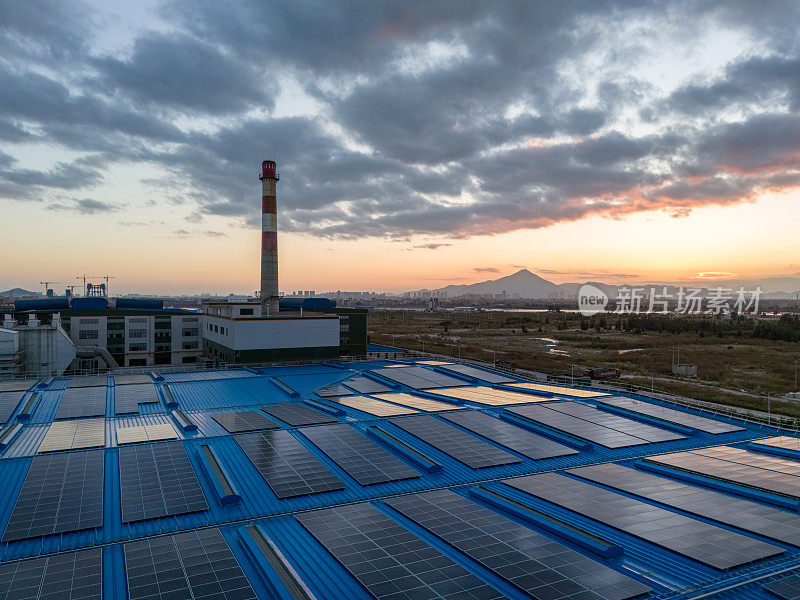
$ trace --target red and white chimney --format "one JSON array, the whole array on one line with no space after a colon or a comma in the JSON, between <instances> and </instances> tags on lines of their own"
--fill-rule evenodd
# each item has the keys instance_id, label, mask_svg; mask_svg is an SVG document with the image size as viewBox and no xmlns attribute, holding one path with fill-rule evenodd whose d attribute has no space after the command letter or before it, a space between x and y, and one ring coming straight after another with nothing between
<instances>
[{"instance_id":1,"label":"red and white chimney","mask_svg":"<svg viewBox=\"0 0 800 600\"><path fill-rule=\"evenodd\" d=\"M273 161L262 161L262 174L258 177L262 182L262 216L261 271L261 300L263 316L277 315L279 310L277 232L276 187L279 176L276 170L278 165Z\"/></svg>"}]
</instances>

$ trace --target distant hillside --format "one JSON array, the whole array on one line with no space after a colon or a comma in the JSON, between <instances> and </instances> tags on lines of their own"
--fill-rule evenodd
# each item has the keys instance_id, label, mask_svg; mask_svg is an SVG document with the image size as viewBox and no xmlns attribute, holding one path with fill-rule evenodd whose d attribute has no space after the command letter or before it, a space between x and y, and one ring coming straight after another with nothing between
<instances>
[{"instance_id":1,"label":"distant hillside","mask_svg":"<svg viewBox=\"0 0 800 600\"><path fill-rule=\"evenodd\" d=\"M41 296L43 295L41 293L22 289L20 288L15 288L1 292L0 293L0 297L11 297L9 296L18 297Z\"/></svg>"},{"instance_id":2,"label":"distant hillside","mask_svg":"<svg viewBox=\"0 0 800 600\"><path fill-rule=\"evenodd\" d=\"M515 273L495 280L489 280L473 284L461 285L451 285L441 288L450 297L472 294L501 294L505 291L509 297L532 298L545 298L559 296L559 286L530 272L526 268Z\"/></svg>"}]
</instances>

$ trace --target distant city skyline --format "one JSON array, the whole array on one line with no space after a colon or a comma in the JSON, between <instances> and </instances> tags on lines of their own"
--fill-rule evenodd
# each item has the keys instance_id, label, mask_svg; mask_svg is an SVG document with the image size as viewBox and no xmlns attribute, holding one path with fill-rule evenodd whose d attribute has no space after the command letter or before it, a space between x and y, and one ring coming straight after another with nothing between
<instances>
[{"instance_id":1,"label":"distant city skyline","mask_svg":"<svg viewBox=\"0 0 800 600\"><path fill-rule=\"evenodd\" d=\"M728 3L676 2L639 5L626 2L256 3L175 0L138 2L65 0L3 3L0 11L0 288L44 289L38 282L53 279L56 291L76 283L79 272L114 275L111 290L122 294L253 293L260 285L260 160L277 162L280 290L402 291L484 281L526 268L554 282L700 282L800 276L800 38L800 5L789 3Z\"/></svg>"}]
</instances>

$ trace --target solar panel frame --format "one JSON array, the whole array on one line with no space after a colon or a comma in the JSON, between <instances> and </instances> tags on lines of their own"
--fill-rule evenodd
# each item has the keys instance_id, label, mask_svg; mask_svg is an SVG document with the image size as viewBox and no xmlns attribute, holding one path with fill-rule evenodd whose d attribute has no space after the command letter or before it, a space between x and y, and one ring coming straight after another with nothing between
<instances>
[{"instance_id":1,"label":"solar panel frame","mask_svg":"<svg viewBox=\"0 0 800 600\"><path fill-rule=\"evenodd\" d=\"M328 414L298 402L282 403L271 405L261 407L261 410L273 417L282 421L294 427L320 424L337 423L337 419Z\"/></svg>"},{"instance_id":2,"label":"solar panel frame","mask_svg":"<svg viewBox=\"0 0 800 600\"><path fill-rule=\"evenodd\" d=\"M172 425L168 423L150 424L138 425L127 427L120 427L116 428L117 445L123 445L151 441L149 442L165 440L179 439L179 436Z\"/></svg>"},{"instance_id":3,"label":"solar panel frame","mask_svg":"<svg viewBox=\"0 0 800 600\"><path fill-rule=\"evenodd\" d=\"M552 402L545 405L548 409L560 412L623 433L654 443L686 439L686 436L674 432L649 425L630 419L600 410L594 407L570 401L564 402Z\"/></svg>"},{"instance_id":4,"label":"solar panel frame","mask_svg":"<svg viewBox=\"0 0 800 600\"><path fill-rule=\"evenodd\" d=\"M57 411L55 416L55 420L83 418L84 417L104 417L106 412L107 394L107 387L83 387L81 388L69 388L65 390L59 403Z\"/></svg>"},{"instance_id":5,"label":"solar panel frame","mask_svg":"<svg viewBox=\"0 0 800 600\"><path fill-rule=\"evenodd\" d=\"M153 537L126 543L123 548L128 600L257 600L256 594L226 540L218 528L210 528L166 536Z\"/></svg>"},{"instance_id":6,"label":"solar panel frame","mask_svg":"<svg viewBox=\"0 0 800 600\"><path fill-rule=\"evenodd\" d=\"M455 405L447 402L435 400L401 392L392 392L390 393L372 395L377 399L402 405L426 412L439 412L444 411L463 410L462 406Z\"/></svg>"},{"instance_id":7,"label":"solar panel frame","mask_svg":"<svg viewBox=\"0 0 800 600\"><path fill-rule=\"evenodd\" d=\"M388 505L534 598L564 598L583 597L607 600L627 600L649 592L651 588L594 560L516 522L479 505L451 491L437 490L415 494L409 494L385 500Z\"/></svg>"},{"instance_id":8,"label":"solar panel frame","mask_svg":"<svg viewBox=\"0 0 800 600\"><path fill-rule=\"evenodd\" d=\"M345 386L361 394L373 394L377 393L390 392L391 388L366 377L358 377L353 379L343 382Z\"/></svg>"},{"instance_id":9,"label":"solar panel frame","mask_svg":"<svg viewBox=\"0 0 800 600\"><path fill-rule=\"evenodd\" d=\"M26 391L7 391L3 392L0 392L0 425L4 424L10 420L14 412L26 393Z\"/></svg>"},{"instance_id":10,"label":"solar panel frame","mask_svg":"<svg viewBox=\"0 0 800 600\"><path fill-rule=\"evenodd\" d=\"M102 526L103 520L104 450L85 450L84 451L36 455L32 461L2 538L3 542L33 538L48 535L95 528Z\"/></svg>"},{"instance_id":11,"label":"solar panel frame","mask_svg":"<svg viewBox=\"0 0 800 600\"><path fill-rule=\"evenodd\" d=\"M367 486L395 481L419 478L419 473L361 434L346 423L305 428L300 432L362 486Z\"/></svg>"},{"instance_id":12,"label":"solar panel frame","mask_svg":"<svg viewBox=\"0 0 800 600\"><path fill-rule=\"evenodd\" d=\"M452 364L450 365L442 365L440 368L486 382L498 384L515 382L515 379L469 365L463 364Z\"/></svg>"},{"instance_id":13,"label":"solar panel frame","mask_svg":"<svg viewBox=\"0 0 800 600\"><path fill-rule=\"evenodd\" d=\"M410 434L465 465L474 469L478 469L520 463L521 459L486 442L481 440L449 423L442 421L431 415L425 414L406 417L391 418L390 422Z\"/></svg>"},{"instance_id":14,"label":"solar panel frame","mask_svg":"<svg viewBox=\"0 0 800 600\"><path fill-rule=\"evenodd\" d=\"M774 595L783 600L800 600L800 574L792 574L768 583L762 584L762 588Z\"/></svg>"},{"instance_id":15,"label":"solar panel frame","mask_svg":"<svg viewBox=\"0 0 800 600\"><path fill-rule=\"evenodd\" d=\"M772 539L800 547L800 515L768 505L642 471L609 463L568 470L570 474L674 508Z\"/></svg>"},{"instance_id":16,"label":"solar panel frame","mask_svg":"<svg viewBox=\"0 0 800 600\"><path fill-rule=\"evenodd\" d=\"M102 551L99 547L84 550L65 552L48 556L0 564L0 597L9 600L102 600Z\"/></svg>"},{"instance_id":17,"label":"solar panel frame","mask_svg":"<svg viewBox=\"0 0 800 600\"><path fill-rule=\"evenodd\" d=\"M472 386L454 389L444 390L436 390L435 393L439 395L491 406L505 406L549 401L552 399L544 397L485 386Z\"/></svg>"},{"instance_id":18,"label":"solar panel frame","mask_svg":"<svg viewBox=\"0 0 800 600\"><path fill-rule=\"evenodd\" d=\"M139 404L146 404L159 403L160 401L155 385L150 382L145 384L131 384L119 386L115 386L114 390L115 402L115 414L126 414L139 413Z\"/></svg>"},{"instance_id":19,"label":"solar panel frame","mask_svg":"<svg viewBox=\"0 0 800 600\"><path fill-rule=\"evenodd\" d=\"M415 414L419 412L414 409L403 407L368 397L362 396L354 396L346 398L340 398L336 400L337 403L347 407L352 408L371 415L379 417L385 417Z\"/></svg>"},{"instance_id":20,"label":"solar panel frame","mask_svg":"<svg viewBox=\"0 0 800 600\"><path fill-rule=\"evenodd\" d=\"M122 523L128 523L157 518L203 511L209 508L201 486L183 443L178 441L165 442L127 446L119 448L119 463L122 515Z\"/></svg>"},{"instance_id":21,"label":"solar panel frame","mask_svg":"<svg viewBox=\"0 0 800 600\"><path fill-rule=\"evenodd\" d=\"M281 426L263 415L255 411L242 411L244 412L221 413L216 413L210 416L227 431L233 433L273 429L277 429Z\"/></svg>"},{"instance_id":22,"label":"solar panel frame","mask_svg":"<svg viewBox=\"0 0 800 600\"><path fill-rule=\"evenodd\" d=\"M577 450L526 430L481 412L469 410L456 413L442 415L443 418L522 455L534 460L544 459L579 454Z\"/></svg>"},{"instance_id":23,"label":"solar panel frame","mask_svg":"<svg viewBox=\"0 0 800 600\"><path fill-rule=\"evenodd\" d=\"M496 600L504 596L448 557L367 503L360 503L298 514L294 517L337 561L375 597L381 600L421 599L432 600Z\"/></svg>"},{"instance_id":24,"label":"solar panel frame","mask_svg":"<svg viewBox=\"0 0 800 600\"><path fill-rule=\"evenodd\" d=\"M283 499L345 489L344 483L287 430L273 430L233 435L235 440L278 498Z\"/></svg>"},{"instance_id":25,"label":"solar panel frame","mask_svg":"<svg viewBox=\"0 0 800 600\"><path fill-rule=\"evenodd\" d=\"M649 443L645 440L560 412L551 410L540 404L520 406L506 409L509 413L520 416L548 427L578 438L612 449L643 445Z\"/></svg>"},{"instance_id":26,"label":"solar panel frame","mask_svg":"<svg viewBox=\"0 0 800 600\"><path fill-rule=\"evenodd\" d=\"M692 559L702 564L721 570L725 570L784 553L784 549L717 526L712 525L557 473L543 473L536 475L504 480L505 484L628 534Z\"/></svg>"},{"instance_id":27,"label":"solar panel frame","mask_svg":"<svg viewBox=\"0 0 800 600\"><path fill-rule=\"evenodd\" d=\"M44 438L37 449L37 453L42 453L67 450L101 447L105 445L105 419L88 418L86 419L56 421L50 424Z\"/></svg>"},{"instance_id":28,"label":"solar panel frame","mask_svg":"<svg viewBox=\"0 0 800 600\"><path fill-rule=\"evenodd\" d=\"M628 411L637 414L657 419L714 435L745 430L742 427L726 423L659 405L624 397L612 396L613 397L598 399L598 405L606 405Z\"/></svg>"}]
</instances>

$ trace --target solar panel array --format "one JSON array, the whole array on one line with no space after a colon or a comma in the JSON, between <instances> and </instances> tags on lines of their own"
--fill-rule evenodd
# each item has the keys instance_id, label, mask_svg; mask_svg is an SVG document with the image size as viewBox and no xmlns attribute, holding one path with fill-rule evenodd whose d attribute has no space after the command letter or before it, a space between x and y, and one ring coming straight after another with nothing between
<instances>
[{"instance_id":1,"label":"solar panel array","mask_svg":"<svg viewBox=\"0 0 800 600\"><path fill-rule=\"evenodd\" d=\"M609 393L579 389L571 387L546 384L542 384L530 382L508 384L512 387L517 387L525 389L563 395L567 395L575 397L588 398L611 396Z\"/></svg>"},{"instance_id":2,"label":"solar panel array","mask_svg":"<svg viewBox=\"0 0 800 600\"><path fill-rule=\"evenodd\" d=\"M661 455L645 458L646 462L665 466L726 481L796 498L800 498L800 477L777 470L782 467L777 463L773 463L771 468L764 468L732 461L719 456L709 456L694 452L681 452L671 454Z\"/></svg>"},{"instance_id":3,"label":"solar panel array","mask_svg":"<svg viewBox=\"0 0 800 600\"><path fill-rule=\"evenodd\" d=\"M13 391L26 391L32 388L38 381L37 379L14 379L16 380L4 381L0 381L0 392Z\"/></svg>"},{"instance_id":4,"label":"solar panel array","mask_svg":"<svg viewBox=\"0 0 800 600\"><path fill-rule=\"evenodd\" d=\"M800 453L800 438L785 436L778 436L770 438L754 440L752 444L793 451Z\"/></svg>"},{"instance_id":5,"label":"solar panel array","mask_svg":"<svg viewBox=\"0 0 800 600\"><path fill-rule=\"evenodd\" d=\"M436 390L435 394L492 406L501 406L540 402L549 400L549 398L545 398L523 393L483 386L478 386L474 387L466 387L450 390Z\"/></svg>"},{"instance_id":6,"label":"solar panel array","mask_svg":"<svg viewBox=\"0 0 800 600\"><path fill-rule=\"evenodd\" d=\"M126 375L114 375L114 380L115 386L119 386L133 384L137 384L152 383L152 380L150 376L145 374L128 374Z\"/></svg>"},{"instance_id":7,"label":"solar panel array","mask_svg":"<svg viewBox=\"0 0 800 600\"><path fill-rule=\"evenodd\" d=\"M304 404L303 403L284 403L260 407L264 412L294 427L318 424L336 423L337 419L324 412L314 409Z\"/></svg>"},{"instance_id":8,"label":"solar panel array","mask_svg":"<svg viewBox=\"0 0 800 600\"><path fill-rule=\"evenodd\" d=\"M800 476L800 463L793 459L747 451L745 449L728 446L715 446L717 447L703 448L692 450L693 453L709 457L716 458L763 469L774 470L789 475Z\"/></svg>"},{"instance_id":9,"label":"solar panel array","mask_svg":"<svg viewBox=\"0 0 800 600\"><path fill-rule=\"evenodd\" d=\"M88 450L86 451L41 455L33 458L21 490L2 538L4 542L99 527L103 520L104 450Z\"/></svg>"},{"instance_id":10,"label":"solar panel array","mask_svg":"<svg viewBox=\"0 0 800 600\"><path fill-rule=\"evenodd\" d=\"M137 413L139 410L139 404L144 404L159 403L159 398L155 386L151 383L145 384L134 384L119 386L115 386L115 414L126 414Z\"/></svg>"},{"instance_id":11,"label":"solar panel array","mask_svg":"<svg viewBox=\"0 0 800 600\"><path fill-rule=\"evenodd\" d=\"M796 574L792 574L769 583L764 584L762 587L774 595L783 600L800 600L800 575Z\"/></svg>"},{"instance_id":12,"label":"solar panel array","mask_svg":"<svg viewBox=\"0 0 800 600\"><path fill-rule=\"evenodd\" d=\"M138 445L119 448L119 459L122 506L122 521L126 523L167 516L207 510L208 505L183 443L176 441Z\"/></svg>"},{"instance_id":13,"label":"solar panel array","mask_svg":"<svg viewBox=\"0 0 800 600\"><path fill-rule=\"evenodd\" d=\"M26 393L23 391L11 391L7 392L0 392L0 425L6 423L11 417L14 411Z\"/></svg>"},{"instance_id":14,"label":"solar panel array","mask_svg":"<svg viewBox=\"0 0 800 600\"><path fill-rule=\"evenodd\" d=\"M444 402L405 393L389 393L387 394L375 394L375 397L382 400L404 405L420 410L428 412L448 411L461 409L463 407Z\"/></svg>"},{"instance_id":15,"label":"solar panel array","mask_svg":"<svg viewBox=\"0 0 800 600\"><path fill-rule=\"evenodd\" d=\"M230 433L235 433L279 428L279 425L270 419L254 411L244 411L246 412L224 413L217 413L212 415L212 418Z\"/></svg>"},{"instance_id":16,"label":"solar panel array","mask_svg":"<svg viewBox=\"0 0 800 600\"><path fill-rule=\"evenodd\" d=\"M446 387L463 386L467 384L464 381L420 366L409 366L400 368L384 368L373 370L372 372L386 378L408 386L414 389L424 389Z\"/></svg>"},{"instance_id":17,"label":"solar panel array","mask_svg":"<svg viewBox=\"0 0 800 600\"><path fill-rule=\"evenodd\" d=\"M506 580L535 598L593 598L609 600L624 600L650 592L649 587L521 525L450 491L434 491L388 499L387 503L407 517Z\"/></svg>"},{"instance_id":18,"label":"solar panel array","mask_svg":"<svg viewBox=\"0 0 800 600\"><path fill-rule=\"evenodd\" d=\"M416 415L414 416L390 419L392 423L414 436L471 468L476 469L522 462L519 458L430 415Z\"/></svg>"},{"instance_id":19,"label":"solar panel array","mask_svg":"<svg viewBox=\"0 0 800 600\"><path fill-rule=\"evenodd\" d=\"M342 481L334 474L305 447L286 430L239 434L235 436L236 441L265 480L277 497L281 499L344 489Z\"/></svg>"},{"instance_id":20,"label":"solar panel array","mask_svg":"<svg viewBox=\"0 0 800 600\"><path fill-rule=\"evenodd\" d=\"M321 397L329 397L348 396L353 394L353 391L347 388L340 385L331 385L323 387L314 390L314 393Z\"/></svg>"},{"instance_id":21,"label":"solar panel array","mask_svg":"<svg viewBox=\"0 0 800 600\"><path fill-rule=\"evenodd\" d=\"M369 394L386 392L391 391L390 388L373 380L366 377L357 377L343 383L347 386L347 387L361 394Z\"/></svg>"},{"instance_id":22,"label":"solar panel array","mask_svg":"<svg viewBox=\"0 0 800 600\"><path fill-rule=\"evenodd\" d=\"M69 382L67 387L73 389L78 388L106 386L108 381L108 375L88 375L84 376L72 377Z\"/></svg>"},{"instance_id":23,"label":"solar panel array","mask_svg":"<svg viewBox=\"0 0 800 600\"><path fill-rule=\"evenodd\" d=\"M648 473L608 463L569 470L571 474L669 506L747 531L800 547L800 515L767 505Z\"/></svg>"},{"instance_id":24,"label":"solar panel array","mask_svg":"<svg viewBox=\"0 0 800 600\"><path fill-rule=\"evenodd\" d=\"M124 547L125 568L129 600L258 600L256 595L229 546L219 529L212 528L172 535L157 537L126 543Z\"/></svg>"},{"instance_id":25,"label":"solar panel array","mask_svg":"<svg viewBox=\"0 0 800 600\"><path fill-rule=\"evenodd\" d=\"M507 448L532 459L539 459L578 454L578 451L542 436L533 433L481 412L473 411L462 411L455 413L442 415L443 418Z\"/></svg>"},{"instance_id":26,"label":"solar panel array","mask_svg":"<svg viewBox=\"0 0 800 600\"><path fill-rule=\"evenodd\" d=\"M336 400L337 403L375 416L386 417L400 415L413 414L417 412L416 410L399 406L371 398L360 396L355 396L348 398L340 398Z\"/></svg>"},{"instance_id":27,"label":"solar panel array","mask_svg":"<svg viewBox=\"0 0 800 600\"><path fill-rule=\"evenodd\" d=\"M742 427L722 422L716 420L650 403L623 397L611 397L598 400L598 404L611 406L649 417L687 427L710 434L720 434L743 430Z\"/></svg>"},{"instance_id":28,"label":"solar panel array","mask_svg":"<svg viewBox=\"0 0 800 600\"><path fill-rule=\"evenodd\" d=\"M39 453L67 450L101 447L105 445L105 419L84 419L60 421L53 422L49 427L47 432L38 449Z\"/></svg>"},{"instance_id":29,"label":"solar panel array","mask_svg":"<svg viewBox=\"0 0 800 600\"><path fill-rule=\"evenodd\" d=\"M302 433L306 437L360 484L365 486L420 477L418 473L346 424L336 424L303 429Z\"/></svg>"},{"instance_id":30,"label":"solar panel array","mask_svg":"<svg viewBox=\"0 0 800 600\"><path fill-rule=\"evenodd\" d=\"M85 417L101 417L105 416L106 408L106 399L107 387L86 387L84 388L73 388L65 390L58 407L55 417L55 420L80 418Z\"/></svg>"},{"instance_id":31,"label":"solar panel array","mask_svg":"<svg viewBox=\"0 0 800 600\"><path fill-rule=\"evenodd\" d=\"M557 411L547 408L543 405L528 405L507 409L510 413L521 416L529 420L596 444L611 448L620 448L648 444L646 440L624 433Z\"/></svg>"},{"instance_id":32,"label":"solar panel array","mask_svg":"<svg viewBox=\"0 0 800 600\"><path fill-rule=\"evenodd\" d=\"M7 600L102 600L102 551L99 547L85 550L65 552L49 556L0 564L0 598Z\"/></svg>"},{"instance_id":33,"label":"solar panel array","mask_svg":"<svg viewBox=\"0 0 800 600\"><path fill-rule=\"evenodd\" d=\"M159 423L155 424L150 424L125 427L120 427L116 429L117 443L120 445L136 443L175 439L179 437L174 428L170 423Z\"/></svg>"},{"instance_id":34,"label":"solar panel array","mask_svg":"<svg viewBox=\"0 0 800 600\"><path fill-rule=\"evenodd\" d=\"M188 382L233 379L254 377L256 375L249 371L230 369L232 370L216 370L196 372L188 372L166 373L162 374L163 379L168 382Z\"/></svg>"},{"instance_id":35,"label":"solar panel array","mask_svg":"<svg viewBox=\"0 0 800 600\"><path fill-rule=\"evenodd\" d=\"M496 384L514 382L515 380L504 375L502 375L464 364L453 364L441 367L444 369L483 381Z\"/></svg>"},{"instance_id":36,"label":"solar panel array","mask_svg":"<svg viewBox=\"0 0 800 600\"><path fill-rule=\"evenodd\" d=\"M565 508L599 522L717 569L723 570L743 565L754 561L784 553L782 548L651 505L556 473L544 473L515 479L503 480L507 485Z\"/></svg>"},{"instance_id":37,"label":"solar panel array","mask_svg":"<svg viewBox=\"0 0 800 600\"><path fill-rule=\"evenodd\" d=\"M545 405L548 409L553 410L597 424L653 443L686 439L683 435L599 410L591 406L567 401L569 402L552 402Z\"/></svg>"},{"instance_id":38,"label":"solar panel array","mask_svg":"<svg viewBox=\"0 0 800 600\"><path fill-rule=\"evenodd\" d=\"M294 517L376 598L390 600L440 599L455 600L493 600L505 597L446 556L367 503L361 503L299 514Z\"/></svg>"}]
</instances>

